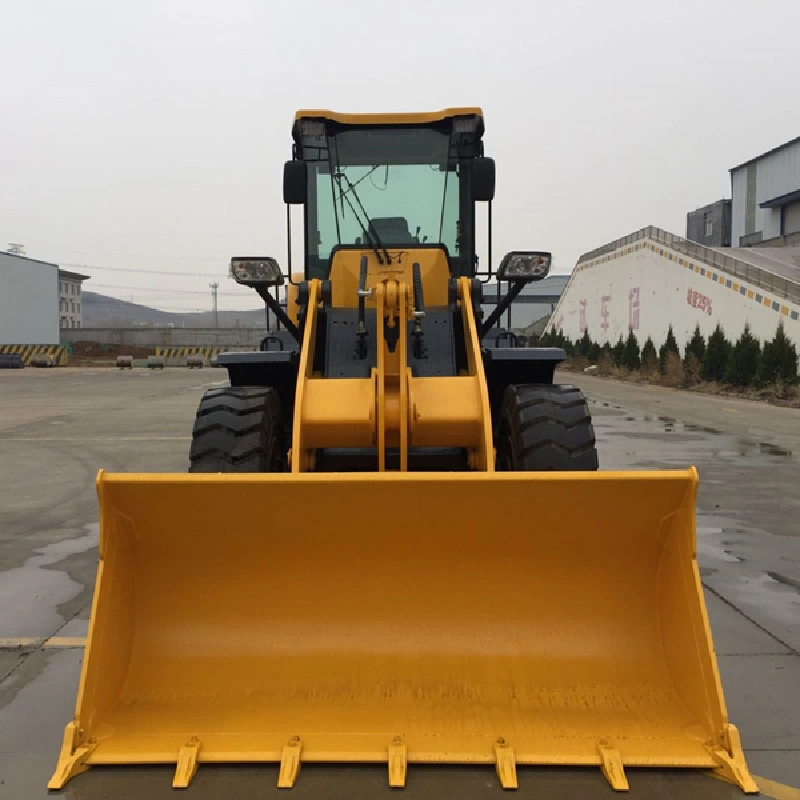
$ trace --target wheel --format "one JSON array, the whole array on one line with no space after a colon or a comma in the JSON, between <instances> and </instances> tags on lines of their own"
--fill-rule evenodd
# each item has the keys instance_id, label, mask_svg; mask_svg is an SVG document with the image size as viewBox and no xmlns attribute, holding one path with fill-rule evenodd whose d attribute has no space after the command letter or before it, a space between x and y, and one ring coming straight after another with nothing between
<instances>
[{"instance_id":1,"label":"wheel","mask_svg":"<svg viewBox=\"0 0 800 800\"><path fill-rule=\"evenodd\" d=\"M271 387L224 387L208 390L201 400L193 428L189 472L259 473L285 471L286 465L285 431L278 393Z\"/></svg>"},{"instance_id":2,"label":"wheel","mask_svg":"<svg viewBox=\"0 0 800 800\"><path fill-rule=\"evenodd\" d=\"M598 459L592 422L585 399L580 390L570 385L510 385L504 394L496 437L497 471L593 471L598 469Z\"/></svg>"}]
</instances>

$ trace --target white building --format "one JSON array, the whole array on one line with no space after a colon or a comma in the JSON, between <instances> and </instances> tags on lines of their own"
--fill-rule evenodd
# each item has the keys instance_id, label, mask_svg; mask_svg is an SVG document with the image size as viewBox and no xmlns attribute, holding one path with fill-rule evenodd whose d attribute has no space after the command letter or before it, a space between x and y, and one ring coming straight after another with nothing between
<instances>
[{"instance_id":1,"label":"white building","mask_svg":"<svg viewBox=\"0 0 800 800\"><path fill-rule=\"evenodd\" d=\"M59 269L58 273L59 283L59 328L64 329L74 329L82 327L82 310L81 287L82 282L90 277L84 275Z\"/></svg>"},{"instance_id":2,"label":"white building","mask_svg":"<svg viewBox=\"0 0 800 800\"><path fill-rule=\"evenodd\" d=\"M0 345L59 345L59 282L57 265L15 254L0 251Z\"/></svg>"},{"instance_id":3,"label":"white building","mask_svg":"<svg viewBox=\"0 0 800 800\"><path fill-rule=\"evenodd\" d=\"M767 242L771 245L800 245L800 136L731 169L732 199L732 230L731 243L733 247L758 245Z\"/></svg>"},{"instance_id":4,"label":"white building","mask_svg":"<svg viewBox=\"0 0 800 800\"><path fill-rule=\"evenodd\" d=\"M581 257L548 324L548 330L562 331L567 338L576 341L587 331L592 341L613 344L633 331L641 346L649 336L657 347L664 343L670 325L682 352L698 324L702 334L708 337L719 322L729 340L738 338L747 322L756 337L763 341L773 338L779 323L783 323L786 335L800 347L800 249L795 247L735 248L708 248L650 226L598 249Z\"/></svg>"}]
</instances>

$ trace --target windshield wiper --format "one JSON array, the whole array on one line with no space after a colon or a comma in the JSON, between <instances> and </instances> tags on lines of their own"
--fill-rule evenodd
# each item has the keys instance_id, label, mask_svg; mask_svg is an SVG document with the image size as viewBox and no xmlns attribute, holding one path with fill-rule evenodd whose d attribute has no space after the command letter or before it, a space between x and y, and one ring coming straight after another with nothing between
<instances>
[{"instance_id":1,"label":"windshield wiper","mask_svg":"<svg viewBox=\"0 0 800 800\"><path fill-rule=\"evenodd\" d=\"M385 257L387 265L391 263L391 258L386 248L383 244L359 197L355 186L344 172L336 172L333 176L339 185L340 197L346 201L369 243L376 255L378 262L382 265ZM366 222L366 226L347 195L352 194L356 201ZM342 178L347 182L348 188L346 192L342 188Z\"/></svg>"}]
</instances>

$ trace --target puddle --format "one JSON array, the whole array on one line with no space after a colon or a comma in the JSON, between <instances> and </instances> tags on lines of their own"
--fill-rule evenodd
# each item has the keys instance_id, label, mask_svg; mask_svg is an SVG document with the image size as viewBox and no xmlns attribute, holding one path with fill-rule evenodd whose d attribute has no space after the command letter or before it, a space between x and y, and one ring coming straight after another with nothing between
<instances>
[{"instance_id":1,"label":"puddle","mask_svg":"<svg viewBox=\"0 0 800 800\"><path fill-rule=\"evenodd\" d=\"M797 589L786 585L783 580L776 580L773 573L762 573L754 577L744 576L736 587L737 600L767 610L771 618L796 628L798 618L800 614L800 601L797 597Z\"/></svg>"},{"instance_id":2,"label":"puddle","mask_svg":"<svg viewBox=\"0 0 800 800\"><path fill-rule=\"evenodd\" d=\"M700 577L709 577L717 572L718 570L714 568L708 567L699 567Z\"/></svg>"},{"instance_id":3,"label":"puddle","mask_svg":"<svg viewBox=\"0 0 800 800\"><path fill-rule=\"evenodd\" d=\"M697 458L708 457L715 459L736 460L757 457L776 457L791 458L793 454L790 450L768 442L759 442L723 433L714 427L681 421L669 415L639 415L630 409L625 409L623 419L627 425L621 425L615 421L598 418L595 423L604 438L623 437L632 439L657 441L668 433L670 445L688 444L693 445L682 453L682 462L689 463ZM660 453L663 463L671 463L670 451Z\"/></svg>"},{"instance_id":4,"label":"puddle","mask_svg":"<svg viewBox=\"0 0 800 800\"><path fill-rule=\"evenodd\" d=\"M80 648L46 652L42 670L26 685L12 687L15 696L0 711L0 752L12 758L14 753L48 753L49 768L54 764L63 732L63 724L72 717L81 659L83 654ZM16 794L15 797L34 797L47 796L45 791L35 793ZM8 782L13 777L11 769L6 769L3 777ZM39 784L43 790L47 777L41 775ZM10 798L12 794L4 795L0 779L0 796ZM16 777L24 777L23 769L16 773ZM73 791L68 791L64 796L74 797Z\"/></svg>"},{"instance_id":5,"label":"puddle","mask_svg":"<svg viewBox=\"0 0 800 800\"><path fill-rule=\"evenodd\" d=\"M792 452L769 443L761 442L758 445L759 451L764 454L774 456L791 456Z\"/></svg>"},{"instance_id":6,"label":"puddle","mask_svg":"<svg viewBox=\"0 0 800 800\"><path fill-rule=\"evenodd\" d=\"M66 572L50 568L70 556L87 551L96 546L98 541L98 524L84 526L88 533L77 538L56 542L36 550L36 554L27 559L23 566L0 573L0 636L10 637L25 636L49 636L63 624L64 620L57 610L60 605L76 597L83 589L83 585L71 579Z\"/></svg>"},{"instance_id":7,"label":"puddle","mask_svg":"<svg viewBox=\"0 0 800 800\"><path fill-rule=\"evenodd\" d=\"M766 574L775 581L793 589L799 593L800 593L800 580L796 580L782 575L779 573L768 571Z\"/></svg>"},{"instance_id":8,"label":"puddle","mask_svg":"<svg viewBox=\"0 0 800 800\"><path fill-rule=\"evenodd\" d=\"M692 423L683 423L683 426L686 431L697 432L709 433L714 434L719 434L722 432L712 427L704 426Z\"/></svg>"},{"instance_id":9,"label":"puddle","mask_svg":"<svg viewBox=\"0 0 800 800\"><path fill-rule=\"evenodd\" d=\"M745 559L735 554L715 540L724 533L726 532L726 528L706 525L697 525L696 529L697 535L697 547L698 555L714 560L732 563L737 563L744 562Z\"/></svg>"}]
</instances>

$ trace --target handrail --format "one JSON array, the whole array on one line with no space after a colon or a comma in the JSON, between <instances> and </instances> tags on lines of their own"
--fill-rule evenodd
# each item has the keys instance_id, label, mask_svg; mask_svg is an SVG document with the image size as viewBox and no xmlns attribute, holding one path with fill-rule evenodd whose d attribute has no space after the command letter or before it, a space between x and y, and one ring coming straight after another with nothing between
<instances>
[{"instance_id":1,"label":"handrail","mask_svg":"<svg viewBox=\"0 0 800 800\"><path fill-rule=\"evenodd\" d=\"M614 251L641 240L648 239L660 243L729 275L744 280L777 296L796 302L800 302L800 283L791 280L737 258L680 237L653 226L648 226L582 255L578 260L578 265Z\"/></svg>"}]
</instances>

